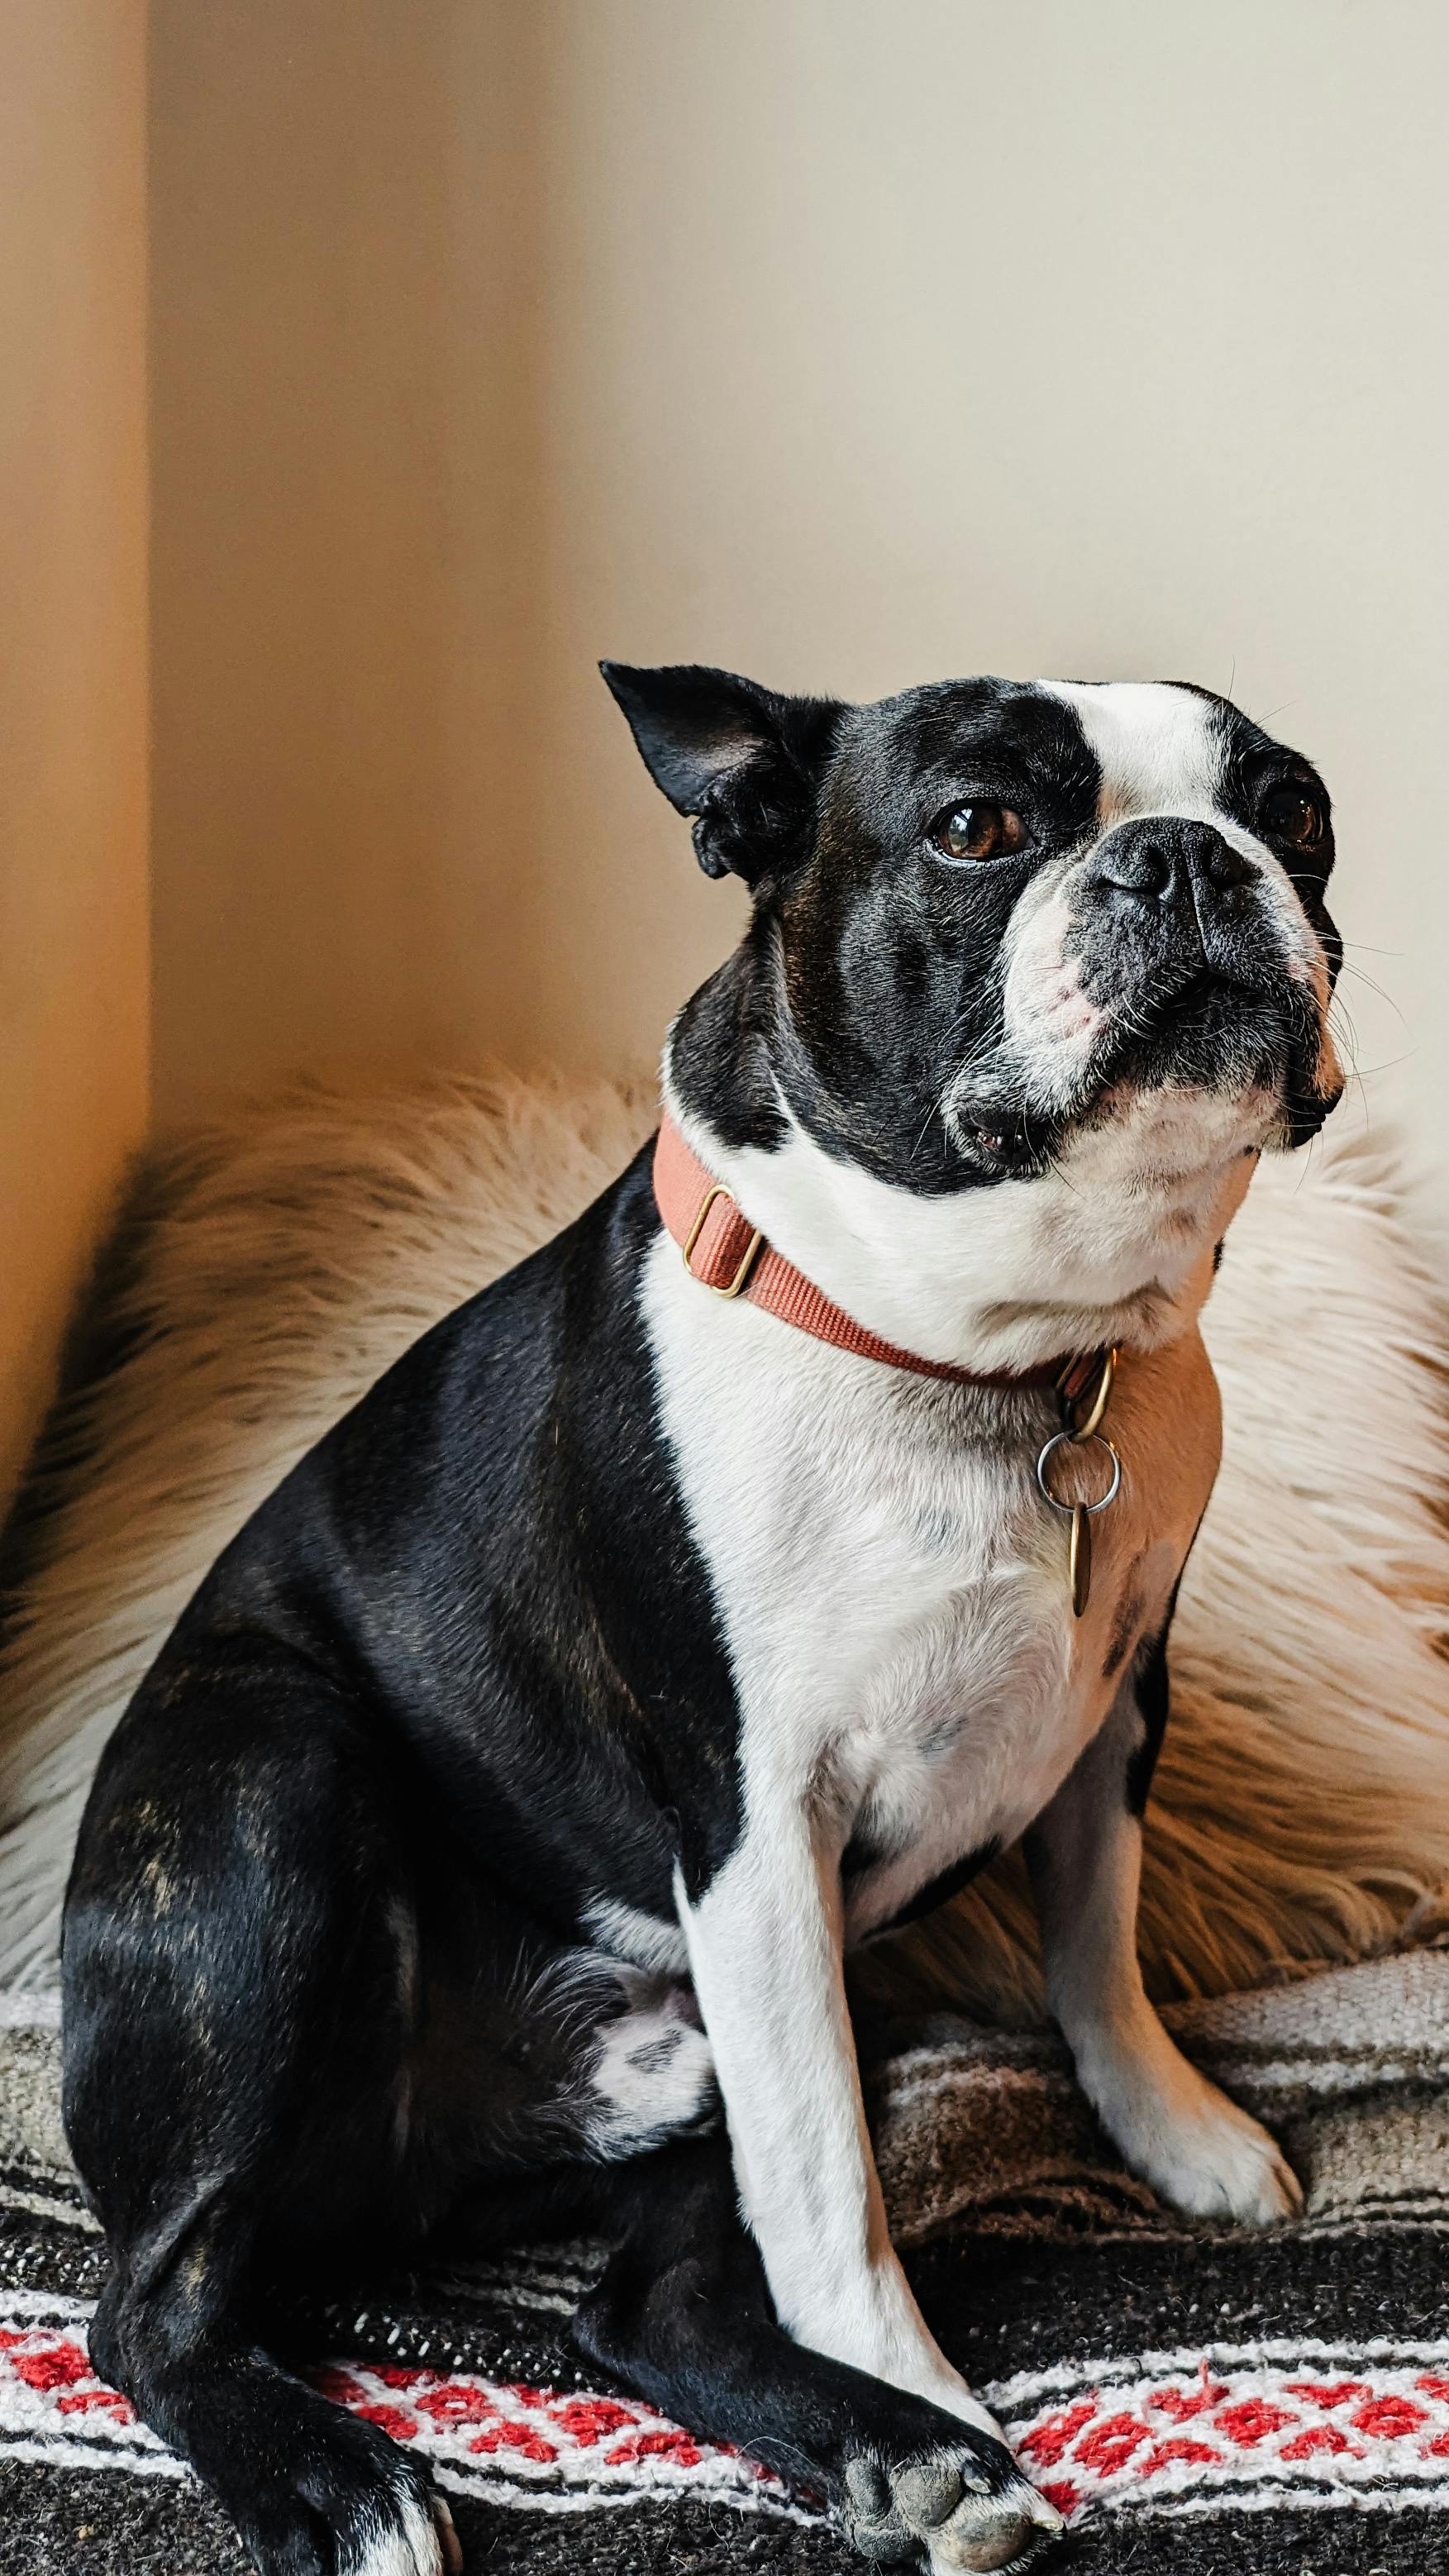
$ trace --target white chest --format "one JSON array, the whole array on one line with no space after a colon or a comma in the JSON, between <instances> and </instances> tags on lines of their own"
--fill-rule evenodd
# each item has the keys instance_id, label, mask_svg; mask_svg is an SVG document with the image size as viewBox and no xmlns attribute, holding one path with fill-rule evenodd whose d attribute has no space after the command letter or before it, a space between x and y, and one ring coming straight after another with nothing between
<instances>
[{"instance_id":1,"label":"white chest","mask_svg":"<svg viewBox=\"0 0 1449 2576\"><path fill-rule=\"evenodd\" d=\"M1179 1433L1175 1458L1155 1459L1150 1410L1128 1398L1123 1411L1124 1495L1104 1521L1088 1618L1072 1620L1067 1592L1065 1521L1048 1511L1035 1488L1036 1447L1053 1426L1041 1398L992 1399L838 1353L743 1304L723 1305L685 1274L671 1244L655 1247L643 1290L666 1427L697 1543L705 1555L739 1701L747 1826L780 1800L812 1797L872 1860L853 1881L848 1929L857 1935L892 1917L912 1894L971 1851L1018 1836L1048 1801L1105 1715L1118 1686L1113 1644L1125 1621L1145 1635L1161 1618L1217 1463L1216 1410L1207 1364L1194 1334L1187 1375L1205 1379L1209 1418L1182 1455L1181 1425L1204 1410L1203 1389L1168 1408ZM1183 1376L1181 1347L1141 1363L1149 1377Z\"/></svg>"}]
</instances>

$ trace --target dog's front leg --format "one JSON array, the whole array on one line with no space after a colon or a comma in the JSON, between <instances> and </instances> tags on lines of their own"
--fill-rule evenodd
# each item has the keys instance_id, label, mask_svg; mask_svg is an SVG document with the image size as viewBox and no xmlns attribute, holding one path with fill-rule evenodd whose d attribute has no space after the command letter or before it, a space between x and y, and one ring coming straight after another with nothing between
<instances>
[{"instance_id":1,"label":"dog's front leg","mask_svg":"<svg viewBox=\"0 0 1449 2576\"><path fill-rule=\"evenodd\" d=\"M797 2342L927 2399L999 2440L998 2430L931 2337L891 2244L865 2117L842 1974L841 1837L833 1824L812 1813L808 1796L782 1788L769 1799L759 1798L740 1845L695 1902L678 1897L697 1995L714 2053L744 2214L759 2246L777 2315Z\"/></svg>"},{"instance_id":2,"label":"dog's front leg","mask_svg":"<svg viewBox=\"0 0 1449 2576\"><path fill-rule=\"evenodd\" d=\"M1167 1712L1165 1635L1144 1651L1104 1725L1026 1839L1041 1920L1048 2000L1073 2054L1079 2082L1128 2165L1174 2206L1192 2215L1262 2225L1291 2216L1302 2206L1301 2188L1270 2135L1187 2062L1169 2037L1144 1991L1135 1941L1142 1837L1140 1813Z\"/></svg>"}]
</instances>

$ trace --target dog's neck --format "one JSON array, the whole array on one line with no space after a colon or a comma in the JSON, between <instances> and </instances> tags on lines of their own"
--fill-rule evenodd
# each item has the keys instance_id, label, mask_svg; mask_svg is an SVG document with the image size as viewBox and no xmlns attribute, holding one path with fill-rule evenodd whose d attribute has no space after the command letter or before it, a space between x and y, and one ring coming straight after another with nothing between
<instances>
[{"instance_id":1,"label":"dog's neck","mask_svg":"<svg viewBox=\"0 0 1449 2576\"><path fill-rule=\"evenodd\" d=\"M1105 1346L1148 1349L1173 1341L1193 1324L1211 1286L1215 1248L1245 1194L1271 1115L1271 1103L1186 1092L1129 1095L1071 1140L1047 1173L934 1196L891 1185L815 1142L769 1075L763 1040L745 1028L730 1045L719 1001L706 1019L682 1014L664 1051L665 1101L694 1151L777 1249L862 1326L921 1357L984 1371L1030 1368L1057 1354Z\"/></svg>"}]
</instances>

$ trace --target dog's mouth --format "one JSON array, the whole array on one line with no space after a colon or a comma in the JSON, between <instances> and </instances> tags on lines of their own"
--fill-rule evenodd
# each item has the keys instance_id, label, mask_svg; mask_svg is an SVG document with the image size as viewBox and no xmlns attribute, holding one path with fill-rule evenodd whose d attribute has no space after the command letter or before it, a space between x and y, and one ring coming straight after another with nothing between
<instances>
[{"instance_id":1,"label":"dog's mouth","mask_svg":"<svg viewBox=\"0 0 1449 2576\"><path fill-rule=\"evenodd\" d=\"M1295 1034L1306 1035L1306 1025L1317 1013L1296 1007L1294 989L1285 978L1252 986L1204 968L1156 999L1147 994L1125 1010L1095 1072L1097 1088L1131 1081L1150 1089L1166 1083L1244 1094L1284 1088L1291 1076Z\"/></svg>"},{"instance_id":2,"label":"dog's mouth","mask_svg":"<svg viewBox=\"0 0 1449 2576\"><path fill-rule=\"evenodd\" d=\"M955 1106L949 1113L948 1126L960 1152L980 1167L1026 1178L1048 1166L1061 1123L1033 1118L995 1103L965 1103Z\"/></svg>"},{"instance_id":3,"label":"dog's mouth","mask_svg":"<svg viewBox=\"0 0 1449 2576\"><path fill-rule=\"evenodd\" d=\"M1027 1178L1052 1167L1069 1136L1119 1114L1126 1102L1152 1093L1196 1095L1224 1106L1238 1101L1253 1143L1295 1145L1315 1134L1339 1095L1340 1083L1324 1079L1325 1048L1320 1007L1312 989L1286 976L1247 983L1204 967L1167 989L1133 994L1115 1004L1089 1057L1079 1065L1067 1097L1055 1083L1034 1098L1031 1081L961 1094L952 1104L949 1125L958 1149L983 1173Z\"/></svg>"}]
</instances>

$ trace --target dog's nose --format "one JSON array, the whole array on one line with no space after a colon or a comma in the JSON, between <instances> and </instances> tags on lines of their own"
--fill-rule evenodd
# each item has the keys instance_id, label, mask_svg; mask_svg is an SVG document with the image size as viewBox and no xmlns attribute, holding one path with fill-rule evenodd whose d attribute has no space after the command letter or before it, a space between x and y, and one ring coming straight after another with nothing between
<instances>
[{"instance_id":1,"label":"dog's nose","mask_svg":"<svg viewBox=\"0 0 1449 2576\"><path fill-rule=\"evenodd\" d=\"M1149 910L1165 910L1190 897L1193 891L1225 892L1246 882L1253 875L1252 863L1237 852L1211 823L1157 815L1117 826L1105 836L1091 864L1090 877L1096 885Z\"/></svg>"}]
</instances>

